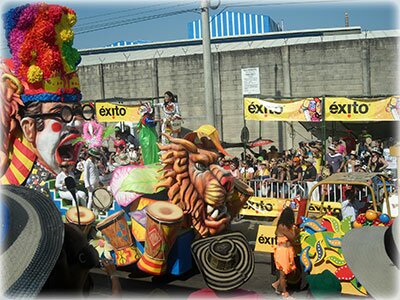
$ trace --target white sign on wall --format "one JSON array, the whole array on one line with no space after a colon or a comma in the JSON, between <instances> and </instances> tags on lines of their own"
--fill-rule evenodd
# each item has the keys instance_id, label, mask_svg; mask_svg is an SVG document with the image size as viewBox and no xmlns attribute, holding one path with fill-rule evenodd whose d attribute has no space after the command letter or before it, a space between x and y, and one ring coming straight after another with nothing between
<instances>
[{"instance_id":1,"label":"white sign on wall","mask_svg":"<svg viewBox=\"0 0 400 300\"><path fill-rule=\"evenodd\" d=\"M256 95L260 94L260 85L259 68L257 67L255 68L247 68L241 69L242 83L242 91L243 95Z\"/></svg>"}]
</instances>

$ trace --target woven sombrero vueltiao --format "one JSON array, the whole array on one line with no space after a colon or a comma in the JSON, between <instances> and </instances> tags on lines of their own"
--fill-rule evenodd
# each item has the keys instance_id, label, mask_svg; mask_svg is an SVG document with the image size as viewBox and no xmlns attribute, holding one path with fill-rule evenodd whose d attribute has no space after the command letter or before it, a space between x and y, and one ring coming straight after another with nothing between
<instances>
[{"instance_id":1,"label":"woven sombrero vueltiao","mask_svg":"<svg viewBox=\"0 0 400 300\"><path fill-rule=\"evenodd\" d=\"M246 282L250 278L254 271L255 266L254 255L249 245L247 240L243 234L239 232L233 232L225 234L206 238L195 241L191 246L192 253L198 267L208 287L216 291L229 291L237 288Z\"/></svg>"},{"instance_id":2,"label":"woven sombrero vueltiao","mask_svg":"<svg viewBox=\"0 0 400 300\"><path fill-rule=\"evenodd\" d=\"M41 193L29 188L10 185L3 185L0 192L1 198L0 204L1 212L1 252L0 256L1 264L0 272L1 280L1 291L6 297L17 298L28 298L35 297L41 290L56 263L60 254L64 238L64 227L60 213L50 198L48 198Z\"/></svg>"},{"instance_id":3,"label":"woven sombrero vueltiao","mask_svg":"<svg viewBox=\"0 0 400 300\"><path fill-rule=\"evenodd\" d=\"M390 227L378 226L367 226L353 229L347 232L342 241L342 250L345 261L357 279L365 288L370 295L376 299L399 299L400 293L399 283L400 275L400 265L399 261L400 253L400 220L398 216Z\"/></svg>"}]
</instances>

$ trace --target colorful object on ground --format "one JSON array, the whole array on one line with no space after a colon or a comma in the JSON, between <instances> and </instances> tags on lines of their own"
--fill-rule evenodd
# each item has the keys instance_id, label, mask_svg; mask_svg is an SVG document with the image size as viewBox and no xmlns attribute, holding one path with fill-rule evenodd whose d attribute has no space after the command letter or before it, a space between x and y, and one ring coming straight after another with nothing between
<instances>
[{"instance_id":1,"label":"colorful object on ground","mask_svg":"<svg viewBox=\"0 0 400 300\"><path fill-rule=\"evenodd\" d=\"M145 244L145 250L137 264L138 268L147 273L154 275L161 275L166 271L169 252L173 245L180 229L183 218L183 210L176 205L165 201L157 201L157 202L150 204L147 208L146 239Z\"/></svg>"},{"instance_id":2,"label":"colorful object on ground","mask_svg":"<svg viewBox=\"0 0 400 300\"><path fill-rule=\"evenodd\" d=\"M124 211L119 211L110 216L104 220L97 224L96 229L100 230L109 243L113 246L116 258L116 266L122 266L129 265L138 261L140 254L135 245L134 246L128 225L124 215L125 215Z\"/></svg>"},{"instance_id":3,"label":"colorful object on ground","mask_svg":"<svg viewBox=\"0 0 400 300\"><path fill-rule=\"evenodd\" d=\"M343 256L341 247L342 243L342 238L351 228L351 224L350 217L345 218L344 220L340 221L335 217L331 215L324 215L321 220L321 224L314 220L304 217L303 222L300 227L305 229L307 233L302 233L301 240L301 248L300 261L305 272L310 272L310 274L318 274L328 270L336 276L340 281L342 288L342 293L356 295L367 295L366 290L356 280L349 269Z\"/></svg>"}]
</instances>

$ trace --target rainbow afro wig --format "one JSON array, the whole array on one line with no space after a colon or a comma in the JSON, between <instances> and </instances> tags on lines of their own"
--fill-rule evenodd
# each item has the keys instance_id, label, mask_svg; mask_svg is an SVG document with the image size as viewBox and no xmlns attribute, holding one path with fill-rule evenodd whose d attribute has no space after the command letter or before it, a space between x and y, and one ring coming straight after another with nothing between
<instances>
[{"instance_id":1,"label":"rainbow afro wig","mask_svg":"<svg viewBox=\"0 0 400 300\"><path fill-rule=\"evenodd\" d=\"M11 9L3 15L6 37L12 57L14 73L22 83L24 87L24 93L20 96L24 103L36 101L49 102L73 102L80 101L81 97L79 82L76 69L81 59L77 50L72 47L74 35L72 27L76 22L76 15L73 10L63 6L40 3L34 3Z\"/></svg>"}]
</instances>

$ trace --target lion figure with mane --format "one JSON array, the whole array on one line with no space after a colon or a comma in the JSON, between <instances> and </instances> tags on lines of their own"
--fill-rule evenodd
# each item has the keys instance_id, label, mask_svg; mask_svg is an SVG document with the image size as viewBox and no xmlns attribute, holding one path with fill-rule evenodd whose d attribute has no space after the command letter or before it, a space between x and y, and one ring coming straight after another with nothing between
<instances>
[{"instance_id":1,"label":"lion figure with mane","mask_svg":"<svg viewBox=\"0 0 400 300\"><path fill-rule=\"evenodd\" d=\"M220 232L225 229L230 222L232 217L238 214L239 210L246 202L248 197L252 194L248 186L234 178L229 171L225 170L216 163L218 157L217 153L203 149L198 148L194 143L186 139L175 138L165 135L171 143L167 145L159 145L160 150L162 150L161 161L164 166L162 170L162 180L155 188L164 187L168 189L168 197L171 202L181 207L186 217L186 221L188 225L192 225L201 236L213 235Z\"/></svg>"}]
</instances>

